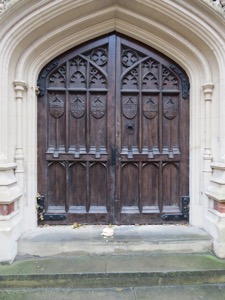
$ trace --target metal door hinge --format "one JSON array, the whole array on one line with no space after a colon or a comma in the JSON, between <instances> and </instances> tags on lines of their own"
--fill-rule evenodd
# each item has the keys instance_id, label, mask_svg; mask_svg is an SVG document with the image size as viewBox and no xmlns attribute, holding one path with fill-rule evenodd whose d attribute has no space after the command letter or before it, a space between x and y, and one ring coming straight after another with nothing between
<instances>
[{"instance_id":1,"label":"metal door hinge","mask_svg":"<svg viewBox=\"0 0 225 300\"><path fill-rule=\"evenodd\" d=\"M46 214L45 211L45 196L43 195L37 194L37 207L36 205L37 215L38 221L48 221L65 220L66 218L67 217L63 214Z\"/></svg>"},{"instance_id":2,"label":"metal door hinge","mask_svg":"<svg viewBox=\"0 0 225 300\"><path fill-rule=\"evenodd\" d=\"M182 210L180 214L165 214L161 215L161 219L165 220L166 221L170 221L175 220L173 221L185 220L189 221L189 209L190 197L188 196L183 196L182 199Z\"/></svg>"}]
</instances>

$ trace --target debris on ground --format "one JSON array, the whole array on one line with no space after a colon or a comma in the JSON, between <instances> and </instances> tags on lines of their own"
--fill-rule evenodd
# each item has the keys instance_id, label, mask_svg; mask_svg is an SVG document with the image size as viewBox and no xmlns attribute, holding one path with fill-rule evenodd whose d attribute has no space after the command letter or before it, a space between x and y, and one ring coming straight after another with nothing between
<instances>
[{"instance_id":1,"label":"debris on ground","mask_svg":"<svg viewBox=\"0 0 225 300\"><path fill-rule=\"evenodd\" d=\"M72 225L72 229L80 228L81 226L81 224L77 222L76 222Z\"/></svg>"},{"instance_id":2,"label":"debris on ground","mask_svg":"<svg viewBox=\"0 0 225 300\"><path fill-rule=\"evenodd\" d=\"M105 237L109 237L114 235L114 229L111 227L106 227L108 228L104 228L101 234L101 235Z\"/></svg>"}]
</instances>

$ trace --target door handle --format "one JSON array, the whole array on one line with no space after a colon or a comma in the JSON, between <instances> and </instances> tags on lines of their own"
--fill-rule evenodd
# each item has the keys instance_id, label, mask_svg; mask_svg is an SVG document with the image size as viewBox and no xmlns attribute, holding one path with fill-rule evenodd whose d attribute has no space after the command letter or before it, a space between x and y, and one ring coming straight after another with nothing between
<instances>
[{"instance_id":1,"label":"door handle","mask_svg":"<svg viewBox=\"0 0 225 300\"><path fill-rule=\"evenodd\" d=\"M111 165L116 165L116 149L117 148L113 147L111 149Z\"/></svg>"}]
</instances>

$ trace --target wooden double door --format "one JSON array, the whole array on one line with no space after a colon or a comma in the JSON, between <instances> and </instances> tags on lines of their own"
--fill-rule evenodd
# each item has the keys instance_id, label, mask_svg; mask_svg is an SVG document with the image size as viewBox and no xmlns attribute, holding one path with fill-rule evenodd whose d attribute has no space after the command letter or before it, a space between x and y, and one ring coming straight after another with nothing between
<instances>
[{"instance_id":1,"label":"wooden double door","mask_svg":"<svg viewBox=\"0 0 225 300\"><path fill-rule=\"evenodd\" d=\"M112 223L117 224L150 224L160 222L162 214L182 214L182 196L188 196L189 160L189 122L188 79L183 70L172 61L157 51L126 37L113 33L72 49L50 62L39 75L38 120L38 192L45 196L45 210L46 220L52 219L59 224L78 222L94 224Z\"/></svg>"}]
</instances>

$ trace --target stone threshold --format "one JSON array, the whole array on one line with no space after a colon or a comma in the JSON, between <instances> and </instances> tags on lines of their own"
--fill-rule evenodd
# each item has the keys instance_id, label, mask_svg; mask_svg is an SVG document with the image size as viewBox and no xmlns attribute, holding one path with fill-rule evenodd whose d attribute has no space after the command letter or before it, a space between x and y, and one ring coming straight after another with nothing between
<instances>
[{"instance_id":1,"label":"stone threshold","mask_svg":"<svg viewBox=\"0 0 225 300\"><path fill-rule=\"evenodd\" d=\"M74 255L97 254L111 254L148 253L207 253L212 251L212 240L203 230L187 225L129 225L116 226L98 225L79 226L77 223L77 226L54 226L40 227L23 235L18 242L18 256L35 256L42 257L58 255Z\"/></svg>"}]
</instances>

